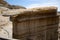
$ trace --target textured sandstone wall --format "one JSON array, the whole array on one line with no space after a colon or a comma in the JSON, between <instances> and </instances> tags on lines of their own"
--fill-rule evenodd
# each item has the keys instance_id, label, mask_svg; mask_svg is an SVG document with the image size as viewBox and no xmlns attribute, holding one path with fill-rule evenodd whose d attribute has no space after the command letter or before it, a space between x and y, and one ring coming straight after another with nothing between
<instances>
[{"instance_id":1,"label":"textured sandstone wall","mask_svg":"<svg viewBox=\"0 0 60 40\"><path fill-rule=\"evenodd\" d=\"M0 15L0 38L12 38L12 23L13 22L9 21L9 17L4 17Z\"/></svg>"}]
</instances>

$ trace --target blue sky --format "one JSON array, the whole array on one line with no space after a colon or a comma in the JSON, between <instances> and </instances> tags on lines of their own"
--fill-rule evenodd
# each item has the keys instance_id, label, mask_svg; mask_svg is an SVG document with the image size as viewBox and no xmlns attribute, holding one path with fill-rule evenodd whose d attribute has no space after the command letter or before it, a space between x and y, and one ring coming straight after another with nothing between
<instances>
[{"instance_id":1,"label":"blue sky","mask_svg":"<svg viewBox=\"0 0 60 40\"><path fill-rule=\"evenodd\" d=\"M36 7L49 6L57 6L58 7L58 11L60 11L60 3L59 5L60 1L60 0L6 0L9 4L16 5L25 6L23 7L30 8Z\"/></svg>"}]
</instances>

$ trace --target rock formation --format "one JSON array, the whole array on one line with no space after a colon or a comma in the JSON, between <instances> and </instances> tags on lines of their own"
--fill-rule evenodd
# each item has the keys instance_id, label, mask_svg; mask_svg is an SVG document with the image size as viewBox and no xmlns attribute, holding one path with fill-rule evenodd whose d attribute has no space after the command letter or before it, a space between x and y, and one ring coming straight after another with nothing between
<instances>
[{"instance_id":1,"label":"rock formation","mask_svg":"<svg viewBox=\"0 0 60 40\"><path fill-rule=\"evenodd\" d=\"M8 7L9 4L5 1L4 0L0 0L0 6Z\"/></svg>"},{"instance_id":2,"label":"rock formation","mask_svg":"<svg viewBox=\"0 0 60 40\"><path fill-rule=\"evenodd\" d=\"M21 6L14 5L10 5L9 8L12 9L27 9L25 7Z\"/></svg>"},{"instance_id":3,"label":"rock formation","mask_svg":"<svg viewBox=\"0 0 60 40\"><path fill-rule=\"evenodd\" d=\"M6 7L10 9L20 9L18 8L27 9L25 7L21 6L11 5L5 1L4 0L0 0L0 6L2 6Z\"/></svg>"}]
</instances>

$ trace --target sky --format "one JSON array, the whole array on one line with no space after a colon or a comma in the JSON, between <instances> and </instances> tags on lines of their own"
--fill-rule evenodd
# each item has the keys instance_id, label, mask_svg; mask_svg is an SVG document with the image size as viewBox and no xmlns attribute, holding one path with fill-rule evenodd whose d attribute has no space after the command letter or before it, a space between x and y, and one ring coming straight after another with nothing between
<instances>
[{"instance_id":1,"label":"sky","mask_svg":"<svg viewBox=\"0 0 60 40\"><path fill-rule=\"evenodd\" d=\"M14 5L18 5L23 6L27 8L39 7L46 6L54 6L58 7L58 11L60 11L60 3L59 5L60 1L60 0L6 0L9 4Z\"/></svg>"}]
</instances>

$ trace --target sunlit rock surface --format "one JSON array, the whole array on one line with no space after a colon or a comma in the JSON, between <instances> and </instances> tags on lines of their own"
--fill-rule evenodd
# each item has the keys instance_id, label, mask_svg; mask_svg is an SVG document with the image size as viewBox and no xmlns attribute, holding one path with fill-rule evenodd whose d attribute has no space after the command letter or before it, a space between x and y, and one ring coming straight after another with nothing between
<instances>
[{"instance_id":1,"label":"sunlit rock surface","mask_svg":"<svg viewBox=\"0 0 60 40\"><path fill-rule=\"evenodd\" d=\"M8 15L10 13L6 11L12 11L8 8L4 7L0 7L0 38L3 38L12 40L16 40L18 39L13 39L12 36L12 30L13 32L12 26L12 22L10 20L10 16L1 16L6 14L5 13ZM17 8L16 10L18 10ZM14 12L13 11L13 13L14 13ZM12 14L12 13L11 12L11 14Z\"/></svg>"},{"instance_id":2,"label":"sunlit rock surface","mask_svg":"<svg viewBox=\"0 0 60 40\"><path fill-rule=\"evenodd\" d=\"M9 21L9 17L4 17L0 15L0 37L3 38L12 38L12 23L13 22Z\"/></svg>"}]
</instances>

